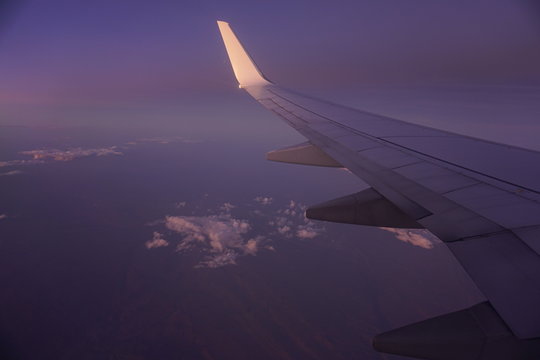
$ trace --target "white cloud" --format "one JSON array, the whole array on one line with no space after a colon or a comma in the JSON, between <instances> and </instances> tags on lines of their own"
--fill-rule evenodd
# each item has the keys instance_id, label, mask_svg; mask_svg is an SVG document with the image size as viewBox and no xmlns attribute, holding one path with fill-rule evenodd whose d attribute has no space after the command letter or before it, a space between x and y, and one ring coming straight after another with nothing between
<instances>
[{"instance_id":1,"label":"white cloud","mask_svg":"<svg viewBox=\"0 0 540 360\"><path fill-rule=\"evenodd\" d=\"M167 241L180 253L189 253L195 256L201 255L196 267L205 267L214 268L227 265L233 265L237 263L239 257L250 255L255 256L262 250L276 251L271 242L275 238L300 239L311 239L319 235L324 231L324 227L305 218L305 205L294 201L287 202L282 208L275 211L269 210L267 205L274 200L269 197L259 197L255 200L258 205L252 210L253 220L248 221L233 216L233 210L236 206L228 202L210 208L198 209L208 214L197 216L180 216L170 215L158 222L151 222L148 226L162 226L172 234L167 236ZM182 208L188 206L186 202L178 202L175 207ZM156 239L164 239L161 233ZM154 244L155 239L148 243Z\"/></svg>"},{"instance_id":2,"label":"white cloud","mask_svg":"<svg viewBox=\"0 0 540 360\"><path fill-rule=\"evenodd\" d=\"M0 167L22 166L42 164L48 161L70 161L77 158L93 156L123 155L115 145L110 147L96 148L85 149L79 147L65 150L53 149L41 149L22 151L20 154L33 157L32 159L1 161L0 163ZM12 175L19 174L18 170L14 170L0 175Z\"/></svg>"},{"instance_id":3,"label":"white cloud","mask_svg":"<svg viewBox=\"0 0 540 360\"><path fill-rule=\"evenodd\" d=\"M16 166L31 165L40 164L44 162L43 160L12 160L8 161L0 161L0 167Z\"/></svg>"},{"instance_id":4,"label":"white cloud","mask_svg":"<svg viewBox=\"0 0 540 360\"><path fill-rule=\"evenodd\" d=\"M178 208L182 208L186 206L187 204L187 202L185 201L181 201L183 202L179 202L175 203L175 207Z\"/></svg>"},{"instance_id":5,"label":"white cloud","mask_svg":"<svg viewBox=\"0 0 540 360\"><path fill-rule=\"evenodd\" d=\"M148 249L161 247L168 246L169 242L164 239L162 234L158 232L153 232L153 236L152 240L146 242L145 244Z\"/></svg>"},{"instance_id":6,"label":"white cloud","mask_svg":"<svg viewBox=\"0 0 540 360\"><path fill-rule=\"evenodd\" d=\"M238 257L238 253L231 250L208 257L207 259L200 262L195 268L207 267L211 268L215 268L228 265L236 265L236 258Z\"/></svg>"},{"instance_id":7,"label":"white cloud","mask_svg":"<svg viewBox=\"0 0 540 360\"><path fill-rule=\"evenodd\" d=\"M232 203L226 202L220 207L220 211L221 210L225 212L229 212L237 206L230 204Z\"/></svg>"},{"instance_id":8,"label":"white cloud","mask_svg":"<svg viewBox=\"0 0 540 360\"><path fill-rule=\"evenodd\" d=\"M23 151L19 153L32 157L32 159L18 160L0 161L0 167L33 165L44 163L48 161L70 161L77 158L93 156L123 155L120 149L128 149L141 143L153 143L166 144L174 142L191 143L197 143L199 141L176 136L177 137L156 137L139 139L135 141L126 142L121 146L115 146L96 148L87 148L77 147L64 150L56 149L39 149ZM17 173L8 172L0 175L13 175Z\"/></svg>"},{"instance_id":9,"label":"white cloud","mask_svg":"<svg viewBox=\"0 0 540 360\"><path fill-rule=\"evenodd\" d=\"M254 199L254 200L259 203L263 205L268 205L272 203L274 198L270 197L259 196Z\"/></svg>"},{"instance_id":10,"label":"white cloud","mask_svg":"<svg viewBox=\"0 0 540 360\"><path fill-rule=\"evenodd\" d=\"M246 243L244 247L244 252L245 254L254 255L258 252L259 246L264 240L264 237L263 237L259 235L255 238L249 239Z\"/></svg>"},{"instance_id":11,"label":"white cloud","mask_svg":"<svg viewBox=\"0 0 540 360\"><path fill-rule=\"evenodd\" d=\"M138 142L151 142L163 144L168 144L174 141L176 139L172 138L160 137L155 137L153 138L143 138L138 140Z\"/></svg>"},{"instance_id":12,"label":"white cloud","mask_svg":"<svg viewBox=\"0 0 540 360\"><path fill-rule=\"evenodd\" d=\"M428 231L426 230L408 229L392 228L382 227L379 229L389 232L393 233L397 239L404 242L409 243L415 246L421 247L425 249L429 249L433 248L435 242L438 242L437 238Z\"/></svg>"},{"instance_id":13,"label":"white cloud","mask_svg":"<svg viewBox=\"0 0 540 360\"><path fill-rule=\"evenodd\" d=\"M284 214L292 216L296 216L297 214L297 212L293 209L285 209L283 212Z\"/></svg>"},{"instance_id":14,"label":"white cloud","mask_svg":"<svg viewBox=\"0 0 540 360\"><path fill-rule=\"evenodd\" d=\"M275 225L278 227L293 226L293 222L291 218L290 217L282 216L278 216L269 222L270 225Z\"/></svg>"},{"instance_id":15,"label":"white cloud","mask_svg":"<svg viewBox=\"0 0 540 360\"><path fill-rule=\"evenodd\" d=\"M124 155L118 151L116 146L110 146L112 147L96 148L84 149L79 147L65 150L51 149L44 149L36 150L22 151L21 154L26 155L32 156L34 160L40 160L49 159L57 161L68 161L76 159L81 157L96 156L119 155Z\"/></svg>"},{"instance_id":16,"label":"white cloud","mask_svg":"<svg viewBox=\"0 0 540 360\"><path fill-rule=\"evenodd\" d=\"M0 176L11 176L15 175L20 174L23 172L19 170L11 170L13 171L9 171L4 173L0 173Z\"/></svg>"},{"instance_id":17,"label":"white cloud","mask_svg":"<svg viewBox=\"0 0 540 360\"><path fill-rule=\"evenodd\" d=\"M172 137L159 137L141 138L135 141L132 141L125 144L134 145L136 145L140 143L152 143L167 144L175 142L188 143L197 143L201 141L191 139L187 139L183 137L178 136L174 136Z\"/></svg>"},{"instance_id":18,"label":"white cloud","mask_svg":"<svg viewBox=\"0 0 540 360\"><path fill-rule=\"evenodd\" d=\"M201 216L165 216L165 226L169 229L182 235L182 239L177 246L177 250L181 252L196 248L202 251L206 255L206 259L198 264L200 266L217 267L236 263L236 257L244 255L254 255L258 252L260 244L264 241L264 237L260 236L251 237L247 235L251 231L251 226L249 222L245 220L233 218L230 213L226 212L219 215Z\"/></svg>"},{"instance_id":19,"label":"white cloud","mask_svg":"<svg viewBox=\"0 0 540 360\"><path fill-rule=\"evenodd\" d=\"M285 235L291 232L291 227L286 225L282 226L277 228L278 233L283 234L281 235Z\"/></svg>"},{"instance_id":20,"label":"white cloud","mask_svg":"<svg viewBox=\"0 0 540 360\"><path fill-rule=\"evenodd\" d=\"M303 239L310 239L315 237L319 235L320 230L310 225L302 225L297 227L296 236Z\"/></svg>"},{"instance_id":21,"label":"white cloud","mask_svg":"<svg viewBox=\"0 0 540 360\"><path fill-rule=\"evenodd\" d=\"M276 211L279 215L269 221L269 225L276 227L277 233L288 238L295 236L301 239L310 239L319 235L324 229L323 227L306 218L305 217L305 212L306 206L293 200L290 200L288 205L284 208Z\"/></svg>"}]
</instances>

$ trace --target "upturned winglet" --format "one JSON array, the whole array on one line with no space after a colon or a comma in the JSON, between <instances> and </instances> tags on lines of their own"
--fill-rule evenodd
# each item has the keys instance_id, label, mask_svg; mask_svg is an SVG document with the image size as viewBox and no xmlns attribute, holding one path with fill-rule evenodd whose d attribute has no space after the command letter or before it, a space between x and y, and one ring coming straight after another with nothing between
<instances>
[{"instance_id":1,"label":"upturned winglet","mask_svg":"<svg viewBox=\"0 0 540 360\"><path fill-rule=\"evenodd\" d=\"M272 83L264 77L242 45L232 30L227 22L221 21L217 21L218 26L223 40L235 75L238 81L240 87L258 86L270 84Z\"/></svg>"}]
</instances>

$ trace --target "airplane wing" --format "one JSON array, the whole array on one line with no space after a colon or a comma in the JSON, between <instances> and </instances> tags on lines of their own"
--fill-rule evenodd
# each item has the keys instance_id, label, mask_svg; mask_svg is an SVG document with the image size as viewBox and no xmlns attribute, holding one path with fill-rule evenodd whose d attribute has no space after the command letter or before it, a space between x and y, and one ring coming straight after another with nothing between
<instances>
[{"instance_id":1,"label":"airplane wing","mask_svg":"<svg viewBox=\"0 0 540 360\"><path fill-rule=\"evenodd\" d=\"M472 307L407 326L378 335L374 340L375 349L384 352L429 359L540 359L540 152L478 139L414 124L339 105L282 88L264 77L226 22L217 21L235 75L241 87L263 106L277 115L306 138L308 142L267 153L268 160L311 165L345 167L370 185L370 189L308 208L306 216L313 219L376 226L428 229L445 243L488 300Z\"/></svg>"}]
</instances>

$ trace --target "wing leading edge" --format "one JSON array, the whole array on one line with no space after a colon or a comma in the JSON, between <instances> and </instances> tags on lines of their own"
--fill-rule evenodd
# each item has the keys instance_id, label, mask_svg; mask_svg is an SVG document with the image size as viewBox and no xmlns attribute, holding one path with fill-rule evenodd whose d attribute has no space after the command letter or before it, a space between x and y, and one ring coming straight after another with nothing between
<instances>
[{"instance_id":1,"label":"wing leading edge","mask_svg":"<svg viewBox=\"0 0 540 360\"><path fill-rule=\"evenodd\" d=\"M265 79L227 24L218 22L234 72L239 83L250 95L308 139L309 144L368 183L377 194L396 207L400 214L408 217L405 223L417 224L429 230L444 241L488 300L483 308L493 309L486 324L500 322L509 329L504 336L485 329L485 337L479 337L483 349L475 359L494 359L493 354L502 353L485 344L500 344L502 338L509 339L514 358L536 358L540 356L540 229L540 153L425 127L346 107L284 89ZM379 338L377 350L405 354L406 343L385 347L386 342ZM425 358L447 358L440 354L434 355L429 352L420 354L406 353ZM404 329L403 339L410 339L410 328ZM434 326L448 320L445 318L429 323ZM394 330L390 339L400 338ZM477 311L469 311L467 316L476 316ZM462 319L464 315L457 315L453 318ZM466 353L452 354L462 357Z\"/></svg>"}]
</instances>

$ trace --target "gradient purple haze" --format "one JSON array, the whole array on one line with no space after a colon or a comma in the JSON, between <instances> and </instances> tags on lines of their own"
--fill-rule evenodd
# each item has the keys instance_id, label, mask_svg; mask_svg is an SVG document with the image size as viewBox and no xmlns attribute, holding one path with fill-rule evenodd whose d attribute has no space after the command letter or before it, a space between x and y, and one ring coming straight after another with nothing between
<instances>
[{"instance_id":1,"label":"gradient purple haze","mask_svg":"<svg viewBox=\"0 0 540 360\"><path fill-rule=\"evenodd\" d=\"M1 305L0 358L6 344L27 358L95 358L115 355L127 358L178 358L178 354L233 354L235 358L314 358L313 351L321 358L382 358L371 349L371 338L379 332L481 302L480 295L444 246L433 245L416 234L328 223L323 233L315 237L299 215L293 223L283 222L292 202L314 204L358 191L365 186L359 179L340 170L279 164L262 160L266 151L305 140L238 89L214 20L228 20L267 76L278 83L378 113L509 143L538 147L540 108L540 29L533 2L502 0L476 1L381 0L365 1L106 1L28 0L14 3L7 22L0 26L0 144L0 180L5 191L0 212ZM197 237L208 252L178 253L174 248L192 246ZM231 231L236 220L247 221L254 233ZM164 136L201 141L164 141ZM253 242L263 250L253 257ZM1 125L33 125L29 127L10 127Z\"/></svg>"},{"instance_id":2,"label":"gradient purple haze","mask_svg":"<svg viewBox=\"0 0 540 360\"><path fill-rule=\"evenodd\" d=\"M281 1L263 2L241 1L108 1L78 2L58 0L29 0L18 3L0 37L0 109L4 114L0 124L169 127L185 131L223 131L223 114L242 114L242 119L227 119L227 130L241 131L249 118L263 116L260 110L238 91L215 25L215 19L227 20L231 23L268 77L283 85L314 91L324 89L325 96L336 97L344 92L362 97L374 88L402 85L505 85L536 87L540 80L540 30L537 8L527 1L494 0L432 2L419 0L349 1ZM423 95L414 92L405 102L419 100L421 108ZM382 110L396 99L389 97ZM370 103L360 101L357 105L370 107Z\"/></svg>"}]
</instances>

